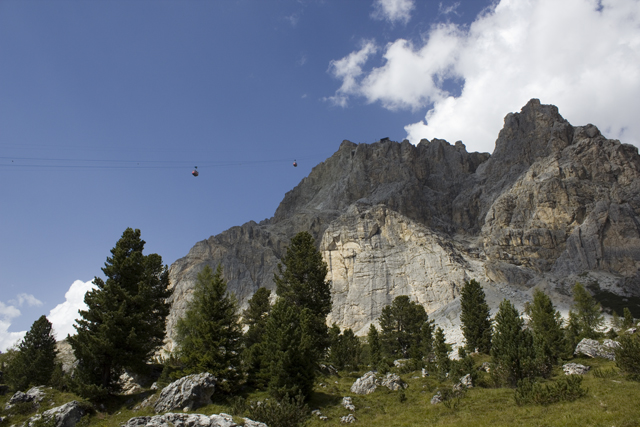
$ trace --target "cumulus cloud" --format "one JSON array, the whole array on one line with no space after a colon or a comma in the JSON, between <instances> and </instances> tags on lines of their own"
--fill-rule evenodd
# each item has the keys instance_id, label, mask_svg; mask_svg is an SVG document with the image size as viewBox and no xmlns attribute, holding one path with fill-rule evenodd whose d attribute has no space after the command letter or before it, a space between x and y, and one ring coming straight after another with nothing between
<instances>
[{"instance_id":1,"label":"cumulus cloud","mask_svg":"<svg viewBox=\"0 0 640 427\"><path fill-rule=\"evenodd\" d=\"M414 4L413 0L375 0L373 5L374 10L371 15L372 18L380 20L386 20L393 24L398 22L404 24L405 24L411 19L411 12L414 8Z\"/></svg>"},{"instance_id":2,"label":"cumulus cloud","mask_svg":"<svg viewBox=\"0 0 640 427\"><path fill-rule=\"evenodd\" d=\"M11 325L11 320L21 315L21 313L19 309L12 305L7 305L0 300L0 351L5 351L23 338L26 331L14 332L8 332Z\"/></svg>"},{"instance_id":3,"label":"cumulus cloud","mask_svg":"<svg viewBox=\"0 0 640 427\"><path fill-rule=\"evenodd\" d=\"M47 317L52 324L57 340L61 340L67 337L67 335L75 335L76 332L74 326L75 320L80 317L78 313L79 310L86 310L87 306L84 302L84 297L87 292L95 288L95 286L91 281L85 282L76 279L65 294L65 301L52 309Z\"/></svg>"},{"instance_id":4,"label":"cumulus cloud","mask_svg":"<svg viewBox=\"0 0 640 427\"><path fill-rule=\"evenodd\" d=\"M624 142L640 145L640 123L636 117L640 107L640 2L633 0L502 0L481 13L471 25L464 27L451 24L435 24L419 43L400 39L381 48L370 41L361 49L339 60L332 61L329 71L343 83L330 100L345 107L351 97L362 97L368 102L379 102L387 109L427 109L424 121L406 125L407 138L415 144L422 139L443 138L450 141L463 140L471 151L492 151L505 114L519 110L530 98L538 98L544 103L557 104L562 115L575 125L595 123L607 137L620 139ZM364 71L365 64L380 49L384 59L383 66ZM461 83L461 91L457 96L446 89L452 80Z\"/></svg>"}]
</instances>

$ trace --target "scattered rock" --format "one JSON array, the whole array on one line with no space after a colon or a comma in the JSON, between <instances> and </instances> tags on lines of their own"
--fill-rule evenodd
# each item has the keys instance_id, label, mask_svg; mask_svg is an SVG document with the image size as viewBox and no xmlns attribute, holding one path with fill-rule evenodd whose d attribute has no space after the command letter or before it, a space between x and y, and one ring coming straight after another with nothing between
<instances>
[{"instance_id":1,"label":"scattered rock","mask_svg":"<svg viewBox=\"0 0 640 427\"><path fill-rule=\"evenodd\" d=\"M63 405L48 410L29 419L24 427L29 427L39 420L44 418L45 420L54 417L55 419L55 427L74 427L76 424L86 413L79 402L74 400Z\"/></svg>"},{"instance_id":2,"label":"scattered rock","mask_svg":"<svg viewBox=\"0 0 640 427\"><path fill-rule=\"evenodd\" d=\"M125 395L129 395L139 393L144 391L141 385L139 380L136 375L133 375L128 372L124 372L120 377L118 381L121 387L121 394Z\"/></svg>"},{"instance_id":3,"label":"scattered rock","mask_svg":"<svg viewBox=\"0 0 640 427\"><path fill-rule=\"evenodd\" d=\"M633 327L631 328L630 328L625 331L626 333L631 335L636 333L637 329L638 328Z\"/></svg>"},{"instance_id":4,"label":"scattered rock","mask_svg":"<svg viewBox=\"0 0 640 427\"><path fill-rule=\"evenodd\" d=\"M162 415L138 417L132 418L120 427L240 427L233 420L231 415L222 413L209 416L201 414L191 414L167 413ZM267 427L265 423L258 422L245 418L243 427Z\"/></svg>"},{"instance_id":5,"label":"scattered rock","mask_svg":"<svg viewBox=\"0 0 640 427\"><path fill-rule=\"evenodd\" d=\"M409 386L396 374L392 373L388 373L385 378L381 380L380 385L384 386L388 388L393 391L402 390L400 389L405 389Z\"/></svg>"},{"instance_id":6,"label":"scattered rock","mask_svg":"<svg viewBox=\"0 0 640 427\"><path fill-rule=\"evenodd\" d=\"M396 368L401 368L407 365L408 362L410 362L410 359L398 359L393 361L393 363Z\"/></svg>"},{"instance_id":7,"label":"scattered rock","mask_svg":"<svg viewBox=\"0 0 640 427\"><path fill-rule=\"evenodd\" d=\"M36 387L33 387L26 392L17 391L9 400L5 407L5 411L9 409L15 404L28 402L33 402L36 407L38 407L40 402L44 399L45 395L44 390L45 386L40 386Z\"/></svg>"},{"instance_id":8,"label":"scattered rock","mask_svg":"<svg viewBox=\"0 0 640 427\"><path fill-rule=\"evenodd\" d=\"M343 397L342 404L343 407L350 411L355 411L355 406L353 405L352 398L350 397Z\"/></svg>"},{"instance_id":9,"label":"scattered rock","mask_svg":"<svg viewBox=\"0 0 640 427\"><path fill-rule=\"evenodd\" d=\"M424 368L422 368L421 373L423 378L429 376L429 375L428 371Z\"/></svg>"},{"instance_id":10,"label":"scattered rock","mask_svg":"<svg viewBox=\"0 0 640 427\"><path fill-rule=\"evenodd\" d=\"M319 364L319 368L322 374L329 376L334 375L338 375L338 371L335 367L331 365Z\"/></svg>"},{"instance_id":11,"label":"scattered rock","mask_svg":"<svg viewBox=\"0 0 640 427\"><path fill-rule=\"evenodd\" d=\"M357 379L351 387L351 392L360 395L365 395L373 393L377 387L376 375L374 371L369 371L361 377Z\"/></svg>"},{"instance_id":12,"label":"scattered rock","mask_svg":"<svg viewBox=\"0 0 640 427\"><path fill-rule=\"evenodd\" d=\"M341 417L340 422L343 423L355 423L356 419L354 415L353 414L349 414L346 416Z\"/></svg>"},{"instance_id":13,"label":"scattered rock","mask_svg":"<svg viewBox=\"0 0 640 427\"><path fill-rule=\"evenodd\" d=\"M479 370L486 372L490 372L490 364L489 362L485 362L480 366Z\"/></svg>"},{"instance_id":14,"label":"scattered rock","mask_svg":"<svg viewBox=\"0 0 640 427\"><path fill-rule=\"evenodd\" d=\"M464 389L467 388L471 388L473 387L472 378L470 374L468 374L460 378L459 382L453 386L453 390L459 391Z\"/></svg>"},{"instance_id":15,"label":"scattered rock","mask_svg":"<svg viewBox=\"0 0 640 427\"><path fill-rule=\"evenodd\" d=\"M151 385L150 390L153 391L157 391L159 388L158 384L156 383L158 382L155 382Z\"/></svg>"},{"instance_id":16,"label":"scattered rock","mask_svg":"<svg viewBox=\"0 0 640 427\"><path fill-rule=\"evenodd\" d=\"M440 403L443 401L442 395L440 391L438 391L432 398L430 402L433 405Z\"/></svg>"},{"instance_id":17,"label":"scattered rock","mask_svg":"<svg viewBox=\"0 0 640 427\"><path fill-rule=\"evenodd\" d=\"M577 346L574 353L577 355L582 354L593 358L597 357L604 358L611 360L615 360L615 348L620 345L616 342L609 339L605 339L602 344L595 340L584 338Z\"/></svg>"},{"instance_id":18,"label":"scattered rock","mask_svg":"<svg viewBox=\"0 0 640 427\"><path fill-rule=\"evenodd\" d=\"M580 364L574 363L566 363L568 364L564 364L562 368L566 376L567 375L583 375L591 369L589 368L591 367Z\"/></svg>"},{"instance_id":19,"label":"scattered rock","mask_svg":"<svg viewBox=\"0 0 640 427\"><path fill-rule=\"evenodd\" d=\"M186 409L191 410L211 403L211 397L214 391L217 380L211 373L202 373L200 374L195 374L184 377L170 384L163 389L158 399L153 406L156 413L165 412L177 409Z\"/></svg>"},{"instance_id":20,"label":"scattered rock","mask_svg":"<svg viewBox=\"0 0 640 427\"><path fill-rule=\"evenodd\" d=\"M313 415L317 416L320 420L325 421L329 420L328 419L328 417L322 414L320 410L317 409L312 411L312 415Z\"/></svg>"}]
</instances>

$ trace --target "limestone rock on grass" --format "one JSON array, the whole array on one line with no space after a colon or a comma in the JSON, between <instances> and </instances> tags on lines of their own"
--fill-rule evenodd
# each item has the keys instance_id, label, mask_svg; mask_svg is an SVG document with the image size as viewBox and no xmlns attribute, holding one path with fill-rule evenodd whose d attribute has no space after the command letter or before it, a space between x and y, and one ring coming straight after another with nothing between
<instances>
[{"instance_id":1,"label":"limestone rock on grass","mask_svg":"<svg viewBox=\"0 0 640 427\"><path fill-rule=\"evenodd\" d=\"M166 412L178 409L182 410L185 409L191 410L211 403L211 397L214 392L217 380L211 373L203 373L199 374L195 374L184 377L170 384L163 389L158 399L153 406L156 413Z\"/></svg>"}]
</instances>

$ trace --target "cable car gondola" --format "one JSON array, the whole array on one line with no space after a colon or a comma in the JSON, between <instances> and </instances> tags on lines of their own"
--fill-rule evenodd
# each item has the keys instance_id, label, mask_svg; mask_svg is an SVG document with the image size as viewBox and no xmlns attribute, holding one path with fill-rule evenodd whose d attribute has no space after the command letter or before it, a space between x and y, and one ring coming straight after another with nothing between
<instances>
[{"instance_id":1,"label":"cable car gondola","mask_svg":"<svg viewBox=\"0 0 640 427\"><path fill-rule=\"evenodd\" d=\"M199 173L197 169L197 166L194 167L196 168L192 171L192 175L195 177L196 177L200 174Z\"/></svg>"},{"instance_id":2,"label":"cable car gondola","mask_svg":"<svg viewBox=\"0 0 640 427\"><path fill-rule=\"evenodd\" d=\"M294 160L293 165L295 167L297 167L297 163L296 160Z\"/></svg>"}]
</instances>

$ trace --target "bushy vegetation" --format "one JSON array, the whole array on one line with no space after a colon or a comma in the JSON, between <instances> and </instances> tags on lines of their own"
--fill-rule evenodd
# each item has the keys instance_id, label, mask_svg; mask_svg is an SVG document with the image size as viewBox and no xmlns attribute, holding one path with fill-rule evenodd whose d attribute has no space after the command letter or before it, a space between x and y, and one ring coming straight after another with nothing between
<instances>
[{"instance_id":1,"label":"bushy vegetation","mask_svg":"<svg viewBox=\"0 0 640 427\"><path fill-rule=\"evenodd\" d=\"M114 427L134 416L146 415L148 410L135 412L131 409L148 395L148 391L129 397L119 396L117 378L124 368L143 373L164 385L182 375L207 371L219 378L213 405L196 410L202 413L224 412L265 422L270 426L339 425L339 418L349 412L339 404L343 396L352 396L350 385L365 372L376 369L379 378L390 371L402 376L409 388L394 392L380 386L372 395L354 397L358 423L372 425L512 425L515 419L522 425L590 425L617 425L625 418L617 412L639 419L637 381L640 377L640 337L623 332L636 322L628 309L613 330L620 345L616 350L616 362L574 358L573 350L578 338L601 337L602 315L600 306L580 283L574 287L574 304L566 326L549 297L540 291L533 292L533 301L525 307L528 322L510 301L504 299L493 319L479 282L467 281L462 288L461 321L465 344L454 358L444 330L432 322L422 306L406 296L397 296L369 328L367 337L358 338L351 329L326 325L331 306L331 285L326 281L327 267L308 232L295 235L274 277L277 295L272 305L270 290L259 288L240 317L234 297L229 295L221 266L214 273L208 266L199 274L192 301L178 327L178 350L161 361L164 368L159 378L148 369L151 349L158 347L159 319L166 315L167 275L158 255L143 256L139 230L127 229L105 264L106 283L96 279L99 289L87 295L89 309L82 314L77 336L70 340L80 363L71 378L47 357L32 357L44 378L11 372L24 372L21 355L50 341L50 325L43 315L17 348L0 356L9 378L22 378L11 383L12 390L38 384L71 384L71 390L92 399L96 411L81 426ZM585 376L564 376L557 365L570 358L594 368ZM33 404L16 405L9 412L11 424L23 422L36 411ZM139 314L127 311L140 306L143 299L154 309L154 317L141 323ZM467 389L457 383L468 374L475 387ZM330 418L326 422L309 413L316 408ZM431 405L430 399L439 392L443 403ZM142 337L139 345L132 344L135 337ZM333 368L319 370L321 363ZM0 397L2 408L8 398ZM141 359L131 362L134 353Z\"/></svg>"}]
</instances>

